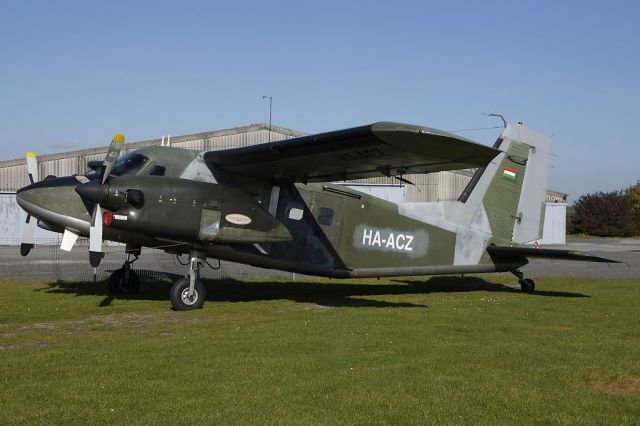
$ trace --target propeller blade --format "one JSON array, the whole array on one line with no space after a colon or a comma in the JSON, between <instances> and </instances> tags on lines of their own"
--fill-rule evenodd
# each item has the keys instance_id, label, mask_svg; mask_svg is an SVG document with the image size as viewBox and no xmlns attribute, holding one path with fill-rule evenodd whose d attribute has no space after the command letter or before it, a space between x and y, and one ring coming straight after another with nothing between
<instances>
[{"instance_id":1,"label":"propeller blade","mask_svg":"<svg viewBox=\"0 0 640 426\"><path fill-rule=\"evenodd\" d=\"M25 156L26 156L27 169L30 183L34 183L39 181L37 162L36 154L32 152L27 152Z\"/></svg>"},{"instance_id":2,"label":"propeller blade","mask_svg":"<svg viewBox=\"0 0 640 426\"><path fill-rule=\"evenodd\" d=\"M103 174L101 183L104 184L106 181L124 145L125 138L123 134L118 134L114 136L107 153L103 164L105 168Z\"/></svg>"},{"instance_id":3,"label":"propeller blade","mask_svg":"<svg viewBox=\"0 0 640 426\"><path fill-rule=\"evenodd\" d=\"M65 229L62 240L60 248L65 251L70 252L72 249L79 235L67 229Z\"/></svg>"},{"instance_id":4,"label":"propeller blade","mask_svg":"<svg viewBox=\"0 0 640 426\"><path fill-rule=\"evenodd\" d=\"M23 231L23 235L21 243L20 252L22 256L27 256L32 248L34 247L34 240L33 238L35 227L37 223L37 219L29 214L27 214L26 220ZM36 154L32 152L27 152L25 156L26 158L27 170L30 183L33 184L39 180Z\"/></svg>"},{"instance_id":5,"label":"propeller blade","mask_svg":"<svg viewBox=\"0 0 640 426\"><path fill-rule=\"evenodd\" d=\"M37 219L29 214L27 216L23 231L23 235L21 243L20 252L22 256L27 256L32 248L34 247L34 238L33 240L34 231L37 221Z\"/></svg>"},{"instance_id":6,"label":"propeller blade","mask_svg":"<svg viewBox=\"0 0 640 426\"><path fill-rule=\"evenodd\" d=\"M102 249L102 212L99 204L95 204L94 207L91 219L90 227L89 246L89 258L91 266L97 267L104 256Z\"/></svg>"}]
</instances>

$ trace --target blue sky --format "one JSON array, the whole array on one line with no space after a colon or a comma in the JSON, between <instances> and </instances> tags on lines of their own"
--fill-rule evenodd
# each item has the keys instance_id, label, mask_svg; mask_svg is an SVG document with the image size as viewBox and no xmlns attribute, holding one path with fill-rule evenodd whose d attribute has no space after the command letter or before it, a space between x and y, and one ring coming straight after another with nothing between
<instances>
[{"instance_id":1,"label":"blue sky","mask_svg":"<svg viewBox=\"0 0 640 426\"><path fill-rule=\"evenodd\" d=\"M384 120L421 124L446 130L493 127L500 121L482 116L481 112L496 112L554 137L550 187L571 194L572 201L584 193L625 188L640 179L640 140L636 126L640 120L640 3L631 1L439 2L420 1L368 2L300 1L272 2L224 1L136 2L39 1L3 2L0 22L0 159L20 158L29 149L41 154L106 145L116 131L125 133L130 141L233 127L268 121L268 109L263 94L273 95L273 124L311 133L344 128ZM482 143L492 144L500 131L496 129L459 133Z\"/></svg>"}]
</instances>

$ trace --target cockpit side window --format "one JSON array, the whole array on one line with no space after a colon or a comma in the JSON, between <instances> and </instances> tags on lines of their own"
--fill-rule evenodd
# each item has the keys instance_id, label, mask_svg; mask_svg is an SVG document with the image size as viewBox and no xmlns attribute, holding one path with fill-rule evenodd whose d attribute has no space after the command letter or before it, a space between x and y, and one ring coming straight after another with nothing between
<instances>
[{"instance_id":1,"label":"cockpit side window","mask_svg":"<svg viewBox=\"0 0 640 426\"><path fill-rule=\"evenodd\" d=\"M134 175L138 173L144 166L148 161L147 157L137 153L129 153L119 158L111 171L111 175L116 176L130 175Z\"/></svg>"},{"instance_id":2,"label":"cockpit side window","mask_svg":"<svg viewBox=\"0 0 640 426\"><path fill-rule=\"evenodd\" d=\"M166 171L166 169L164 166L158 165L154 165L151 169L148 175L153 176L164 176Z\"/></svg>"}]
</instances>

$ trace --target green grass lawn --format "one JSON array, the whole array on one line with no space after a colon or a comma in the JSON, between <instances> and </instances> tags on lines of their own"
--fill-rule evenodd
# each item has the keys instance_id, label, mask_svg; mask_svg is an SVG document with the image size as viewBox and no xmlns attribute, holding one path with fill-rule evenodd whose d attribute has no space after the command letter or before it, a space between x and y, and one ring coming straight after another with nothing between
<instances>
[{"instance_id":1,"label":"green grass lawn","mask_svg":"<svg viewBox=\"0 0 640 426\"><path fill-rule=\"evenodd\" d=\"M640 280L596 280L561 278L538 278L538 294L522 294L514 285L514 277L487 276L483 277L335 281L331 280L244 282L228 280L207 282L209 297L203 309L189 312L171 312L168 297L169 282L147 282L138 296L113 299L106 294L106 284L0 281L0 423L134 423L314 424L541 423L640 424Z\"/></svg>"}]
</instances>

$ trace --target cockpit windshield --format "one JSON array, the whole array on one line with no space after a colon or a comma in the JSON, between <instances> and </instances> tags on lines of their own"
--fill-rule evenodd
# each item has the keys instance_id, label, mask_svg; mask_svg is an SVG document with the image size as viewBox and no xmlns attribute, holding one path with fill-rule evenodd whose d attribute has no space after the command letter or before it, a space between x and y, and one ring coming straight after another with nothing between
<instances>
[{"instance_id":1,"label":"cockpit windshield","mask_svg":"<svg viewBox=\"0 0 640 426\"><path fill-rule=\"evenodd\" d=\"M137 153L132 152L120 157L112 169L110 175L117 176L129 175L133 175L137 174L148 161L147 157Z\"/></svg>"}]
</instances>

